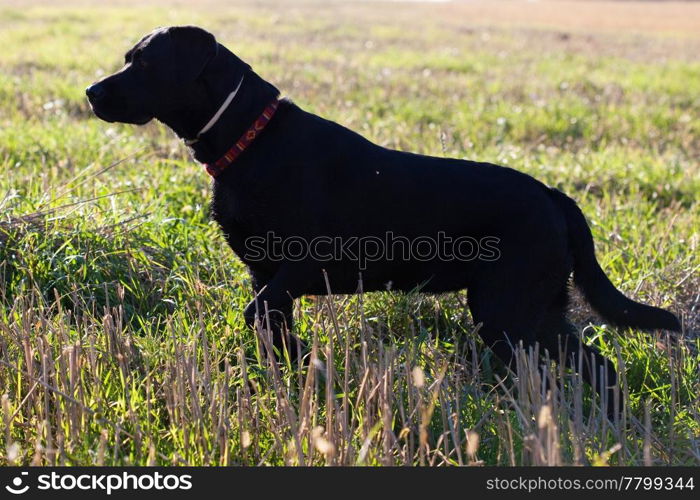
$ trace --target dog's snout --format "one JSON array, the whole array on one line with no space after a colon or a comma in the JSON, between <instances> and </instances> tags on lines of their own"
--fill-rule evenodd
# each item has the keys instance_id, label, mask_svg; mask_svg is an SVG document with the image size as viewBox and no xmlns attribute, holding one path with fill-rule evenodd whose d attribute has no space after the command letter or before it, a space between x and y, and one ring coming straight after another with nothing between
<instances>
[{"instance_id":1,"label":"dog's snout","mask_svg":"<svg viewBox=\"0 0 700 500\"><path fill-rule=\"evenodd\" d=\"M92 101L97 101L101 99L105 96L105 92L104 88L101 84L97 83L86 88L86 94L88 98Z\"/></svg>"}]
</instances>

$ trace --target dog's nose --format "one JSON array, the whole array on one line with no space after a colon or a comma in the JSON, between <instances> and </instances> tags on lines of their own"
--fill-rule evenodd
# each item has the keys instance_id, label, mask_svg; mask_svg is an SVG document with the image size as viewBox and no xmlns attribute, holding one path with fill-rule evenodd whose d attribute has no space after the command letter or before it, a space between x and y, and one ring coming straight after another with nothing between
<instances>
[{"instance_id":1,"label":"dog's nose","mask_svg":"<svg viewBox=\"0 0 700 500\"><path fill-rule=\"evenodd\" d=\"M98 84L94 84L86 88L86 94L89 99L94 102L99 100L103 98L105 94L105 91L102 85Z\"/></svg>"}]
</instances>

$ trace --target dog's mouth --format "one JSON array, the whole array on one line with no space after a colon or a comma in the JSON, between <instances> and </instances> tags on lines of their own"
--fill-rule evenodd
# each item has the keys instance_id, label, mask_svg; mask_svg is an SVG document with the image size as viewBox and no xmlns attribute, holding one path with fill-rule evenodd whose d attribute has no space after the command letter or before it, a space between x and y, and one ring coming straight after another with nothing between
<instances>
[{"instance_id":1,"label":"dog's mouth","mask_svg":"<svg viewBox=\"0 0 700 500\"><path fill-rule=\"evenodd\" d=\"M132 113L126 110L122 109L118 111L106 107L103 102L94 102L88 98L88 101L93 112L99 119L109 123L124 123L136 125L144 125L153 119L154 117L146 114L140 114Z\"/></svg>"},{"instance_id":2,"label":"dog's mouth","mask_svg":"<svg viewBox=\"0 0 700 500\"><path fill-rule=\"evenodd\" d=\"M88 99L92 112L100 119L106 122L110 123L114 123L116 120L111 119L109 115L105 114L104 112Z\"/></svg>"}]
</instances>

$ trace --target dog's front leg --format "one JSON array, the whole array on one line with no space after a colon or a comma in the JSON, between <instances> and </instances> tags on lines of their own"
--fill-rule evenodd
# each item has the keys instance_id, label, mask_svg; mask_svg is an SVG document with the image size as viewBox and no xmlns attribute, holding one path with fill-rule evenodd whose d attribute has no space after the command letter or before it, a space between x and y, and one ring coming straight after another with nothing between
<instances>
[{"instance_id":1,"label":"dog's front leg","mask_svg":"<svg viewBox=\"0 0 700 500\"><path fill-rule=\"evenodd\" d=\"M256 273L252 273L253 282L256 295L246 307L244 312L244 316L247 326L254 329L259 326L265 331L269 331L271 335L272 345L282 357L283 350L287 351L292 361L301 360L306 352L306 345L299 339L290 333L293 327L293 300L302 295L304 273L292 267L282 266L272 278L264 285L264 277Z\"/></svg>"}]
</instances>

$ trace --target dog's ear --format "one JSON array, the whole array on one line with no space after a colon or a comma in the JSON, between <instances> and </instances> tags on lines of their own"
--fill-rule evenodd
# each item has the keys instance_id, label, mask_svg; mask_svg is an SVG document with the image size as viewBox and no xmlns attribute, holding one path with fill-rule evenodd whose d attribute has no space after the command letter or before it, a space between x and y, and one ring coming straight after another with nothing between
<instances>
[{"instance_id":1,"label":"dog's ear","mask_svg":"<svg viewBox=\"0 0 700 500\"><path fill-rule=\"evenodd\" d=\"M184 83L193 81L199 77L211 59L216 56L218 49L218 44L214 36L207 31L201 28L193 26L175 26L168 28L168 33L170 37L173 49L172 54L175 66L176 76L180 82Z\"/></svg>"}]
</instances>

